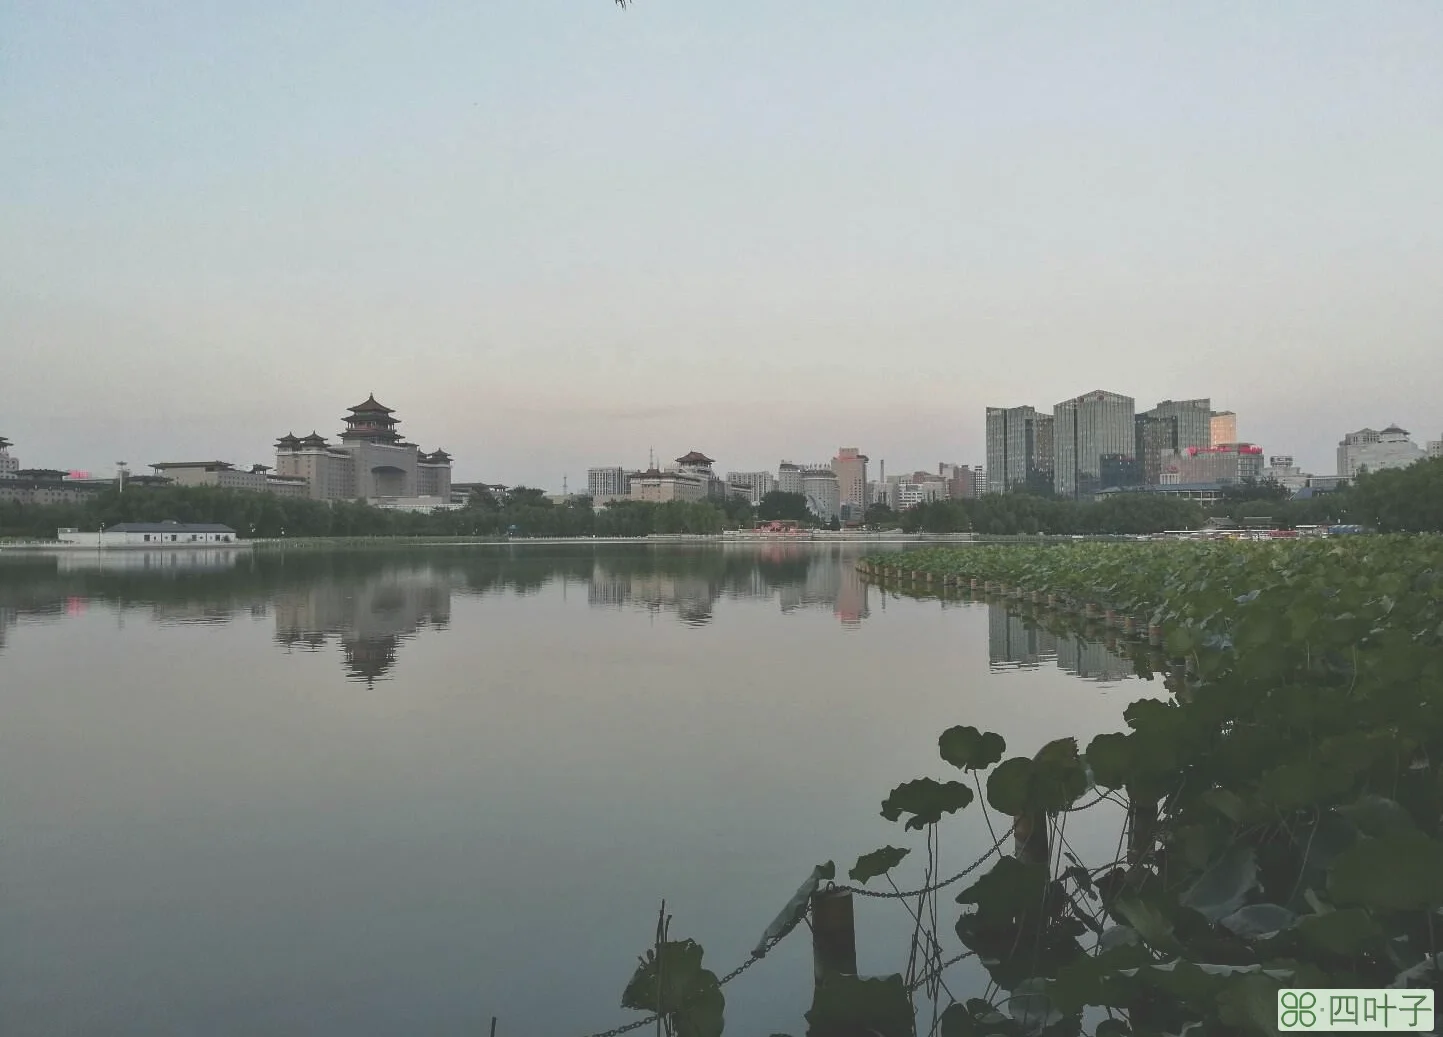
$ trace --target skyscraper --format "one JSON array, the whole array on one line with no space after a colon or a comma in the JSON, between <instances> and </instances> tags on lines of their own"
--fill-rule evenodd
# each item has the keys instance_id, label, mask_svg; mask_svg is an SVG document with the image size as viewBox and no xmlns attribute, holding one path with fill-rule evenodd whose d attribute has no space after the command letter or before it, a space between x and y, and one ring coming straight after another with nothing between
<instances>
[{"instance_id":1,"label":"skyscraper","mask_svg":"<svg viewBox=\"0 0 1443 1037\"><path fill-rule=\"evenodd\" d=\"M986 409L986 483L988 493L1002 493L1029 486L1050 485L1054 451L1054 419L1029 405L1009 408L990 407Z\"/></svg>"},{"instance_id":2,"label":"skyscraper","mask_svg":"<svg viewBox=\"0 0 1443 1037\"><path fill-rule=\"evenodd\" d=\"M1057 404L1054 408L1055 441L1054 487L1059 496L1067 498L1088 497L1101 488L1102 456L1132 457L1135 449L1135 401L1130 397L1103 390L1097 390Z\"/></svg>"},{"instance_id":3,"label":"skyscraper","mask_svg":"<svg viewBox=\"0 0 1443 1037\"><path fill-rule=\"evenodd\" d=\"M1149 411L1144 412L1145 416L1173 421L1175 438L1170 449L1180 450L1190 447L1207 447L1212 445L1211 430L1213 412L1210 399L1202 398L1181 401L1163 400Z\"/></svg>"},{"instance_id":4,"label":"skyscraper","mask_svg":"<svg viewBox=\"0 0 1443 1037\"><path fill-rule=\"evenodd\" d=\"M1203 398L1180 401L1164 400L1150 410L1136 416L1134 436L1134 454L1140 466L1142 483L1153 485L1159 483L1163 456L1193 447L1205 448L1211 444L1211 400Z\"/></svg>"},{"instance_id":5,"label":"skyscraper","mask_svg":"<svg viewBox=\"0 0 1443 1037\"><path fill-rule=\"evenodd\" d=\"M1210 414L1210 442L1203 445L1214 446L1238 442L1237 419L1236 413L1231 411L1215 411Z\"/></svg>"},{"instance_id":6,"label":"skyscraper","mask_svg":"<svg viewBox=\"0 0 1443 1037\"><path fill-rule=\"evenodd\" d=\"M868 458L855 447L840 447L830 465L839 487L840 503L846 509L848 518L860 518L867 506L867 470Z\"/></svg>"}]
</instances>

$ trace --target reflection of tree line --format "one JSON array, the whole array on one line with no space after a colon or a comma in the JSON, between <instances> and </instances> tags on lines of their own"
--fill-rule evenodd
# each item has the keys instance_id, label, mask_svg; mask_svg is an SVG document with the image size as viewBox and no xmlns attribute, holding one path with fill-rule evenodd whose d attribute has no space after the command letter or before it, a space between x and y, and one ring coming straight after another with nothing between
<instances>
[{"instance_id":1,"label":"reflection of tree line","mask_svg":"<svg viewBox=\"0 0 1443 1037\"><path fill-rule=\"evenodd\" d=\"M586 600L596 607L632 607L673 612L688 624L706 623L718 599L777 599L782 610L829 605L844 623L857 623L867 615L866 592L848 558L833 550L781 543L777 545L675 549L650 545L572 545L430 548L353 552L299 551L229 552L224 566L197 559L192 567L172 562L160 567L143 565L135 558L101 564L63 555L28 555L6 560L0 570L0 647L6 626L22 615L60 615L90 601L126 610L143 609L162 622L224 622L238 614L275 616L277 641L291 649L316 650L338 637L352 678L373 680L390 669L400 642L425 627L443 627L449 618L451 595L531 594L556 581L586 586Z\"/></svg>"}]
</instances>

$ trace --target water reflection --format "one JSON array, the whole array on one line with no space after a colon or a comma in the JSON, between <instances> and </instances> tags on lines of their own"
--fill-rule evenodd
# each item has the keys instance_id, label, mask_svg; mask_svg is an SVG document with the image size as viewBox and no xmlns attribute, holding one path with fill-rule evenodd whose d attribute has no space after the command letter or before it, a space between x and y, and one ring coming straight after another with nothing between
<instances>
[{"instance_id":1,"label":"water reflection","mask_svg":"<svg viewBox=\"0 0 1443 1037\"><path fill-rule=\"evenodd\" d=\"M1035 669L1049 662L1079 679L1108 683L1136 677L1135 665L1118 643L1088 637L1075 632L1050 630L1041 619L1011 611L1003 604L989 602L989 660L992 671Z\"/></svg>"},{"instance_id":2,"label":"water reflection","mask_svg":"<svg viewBox=\"0 0 1443 1037\"><path fill-rule=\"evenodd\" d=\"M549 587L599 609L634 610L673 617L689 627L712 623L718 601L772 602L781 614L827 610L845 628L856 628L871 615L871 596L882 592L864 582L851 563L855 548L795 544L720 547L507 545L454 548L408 548L352 552L211 550L78 552L0 558L0 651L21 622L80 616L91 602L124 612L143 611L162 624L226 623L239 616L274 618L274 641L286 651L319 651L338 646L347 678L370 685L389 676L404 643L424 631L448 628L453 596L534 595ZM1133 676L1131 661L1103 641L1048 629L1045 623L993 603L989 607L989 657L992 670L1034 669L1049 663L1081 679L1110 682Z\"/></svg>"},{"instance_id":3,"label":"water reflection","mask_svg":"<svg viewBox=\"0 0 1443 1037\"><path fill-rule=\"evenodd\" d=\"M238 617L274 617L274 641L286 651L320 651L338 645L347 677L369 685L390 675L403 644L424 630L444 630L449 623L452 596L535 595L548 588L597 608L667 614L689 627L711 623L718 601L772 602L783 615L801 610L828 611L845 628L856 628L870 615L869 588L854 569L855 548L794 544L685 547L642 545L493 545L444 548L410 547L364 551L256 551L216 550L17 553L0 558L0 651L12 626L41 617L79 616L93 603L123 614L142 611L161 624L227 623Z\"/></svg>"},{"instance_id":4,"label":"water reflection","mask_svg":"<svg viewBox=\"0 0 1443 1037\"><path fill-rule=\"evenodd\" d=\"M451 610L451 575L446 569L429 568L392 568L355 581L326 578L303 587L281 591L274 604L276 642L290 649L319 651L333 635L339 640L347 676L373 687L375 680L386 676L395 662L399 646L425 628L444 630L449 625Z\"/></svg>"}]
</instances>

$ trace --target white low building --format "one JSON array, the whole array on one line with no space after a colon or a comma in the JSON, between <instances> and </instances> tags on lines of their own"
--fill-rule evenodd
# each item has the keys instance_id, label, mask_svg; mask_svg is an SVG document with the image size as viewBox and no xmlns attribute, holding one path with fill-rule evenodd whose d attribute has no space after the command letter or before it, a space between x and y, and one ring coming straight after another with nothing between
<instances>
[{"instance_id":1,"label":"white low building","mask_svg":"<svg viewBox=\"0 0 1443 1037\"><path fill-rule=\"evenodd\" d=\"M213 523L182 523L168 520L161 522L133 522L116 524L94 532L83 532L73 528L61 528L57 530L57 539L63 546L97 548L134 547L182 547L191 548L199 546L242 543L232 527Z\"/></svg>"},{"instance_id":2,"label":"white low building","mask_svg":"<svg viewBox=\"0 0 1443 1037\"><path fill-rule=\"evenodd\" d=\"M369 502L372 506L385 510L391 510L415 512L429 512L439 510L460 510L465 504L457 504L450 499L437 496L421 496L419 497L384 497L372 498Z\"/></svg>"},{"instance_id":3,"label":"white low building","mask_svg":"<svg viewBox=\"0 0 1443 1037\"><path fill-rule=\"evenodd\" d=\"M1347 434L1339 444L1337 455L1337 475L1351 480L1364 470L1374 472L1407 467L1425 457L1425 450L1412 441L1408 431L1394 425L1379 431L1364 429Z\"/></svg>"}]
</instances>

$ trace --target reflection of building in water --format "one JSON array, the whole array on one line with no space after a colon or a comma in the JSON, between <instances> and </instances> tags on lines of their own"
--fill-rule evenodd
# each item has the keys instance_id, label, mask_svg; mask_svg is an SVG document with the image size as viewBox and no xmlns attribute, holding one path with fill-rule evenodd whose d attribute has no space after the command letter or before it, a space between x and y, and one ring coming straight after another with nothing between
<instances>
[{"instance_id":1,"label":"reflection of building in water","mask_svg":"<svg viewBox=\"0 0 1443 1037\"><path fill-rule=\"evenodd\" d=\"M182 572L186 571L217 572L235 568L238 560L246 554L235 549L215 548L180 549L171 548L156 551L74 550L56 553L56 573L89 572Z\"/></svg>"},{"instance_id":2,"label":"reflection of building in water","mask_svg":"<svg viewBox=\"0 0 1443 1037\"><path fill-rule=\"evenodd\" d=\"M17 621L17 615L16 610L8 608L0 607L0 652L5 648L8 629L16 625Z\"/></svg>"},{"instance_id":3,"label":"reflection of building in water","mask_svg":"<svg viewBox=\"0 0 1443 1037\"><path fill-rule=\"evenodd\" d=\"M989 661L992 669L1036 668L1043 662L1057 659L1059 649L1058 638L1050 632L1027 622L1020 616L1009 613L1003 606L989 605Z\"/></svg>"},{"instance_id":4,"label":"reflection of building in water","mask_svg":"<svg viewBox=\"0 0 1443 1037\"><path fill-rule=\"evenodd\" d=\"M594 607L620 607L630 604L652 611L672 611L691 624L708 622L718 598L776 600L783 613L800 608L827 608L846 626L856 626L869 615L868 587L856 571L854 555L820 551L810 545L770 544L761 546L745 545L724 553L718 564L695 568L696 558L657 554L635 568L613 568L605 558L597 558L588 582L588 603Z\"/></svg>"},{"instance_id":5,"label":"reflection of building in water","mask_svg":"<svg viewBox=\"0 0 1443 1037\"><path fill-rule=\"evenodd\" d=\"M844 558L839 566L840 578L833 612L845 626L856 626L869 616L867 586L853 564Z\"/></svg>"},{"instance_id":6,"label":"reflection of building in water","mask_svg":"<svg viewBox=\"0 0 1443 1037\"><path fill-rule=\"evenodd\" d=\"M446 575L429 569L390 570L364 581L346 582L330 580L299 588L276 599L276 640L282 644L315 651L326 644L330 635L339 635L348 678L371 684L394 666L399 643L426 627L443 630L449 624L451 588Z\"/></svg>"},{"instance_id":7,"label":"reflection of building in water","mask_svg":"<svg viewBox=\"0 0 1443 1037\"><path fill-rule=\"evenodd\" d=\"M1059 640L1057 648L1057 661L1059 668L1080 678L1105 682L1123 680L1135 675L1130 661L1109 651L1104 642L1090 641L1075 637L1064 637Z\"/></svg>"},{"instance_id":8,"label":"reflection of building in water","mask_svg":"<svg viewBox=\"0 0 1443 1037\"><path fill-rule=\"evenodd\" d=\"M676 612L686 622L696 624L706 623L711 617L713 605L720 596L720 589L704 576L653 571L631 575L628 596L634 602L649 610L657 611L668 608Z\"/></svg>"}]
</instances>

